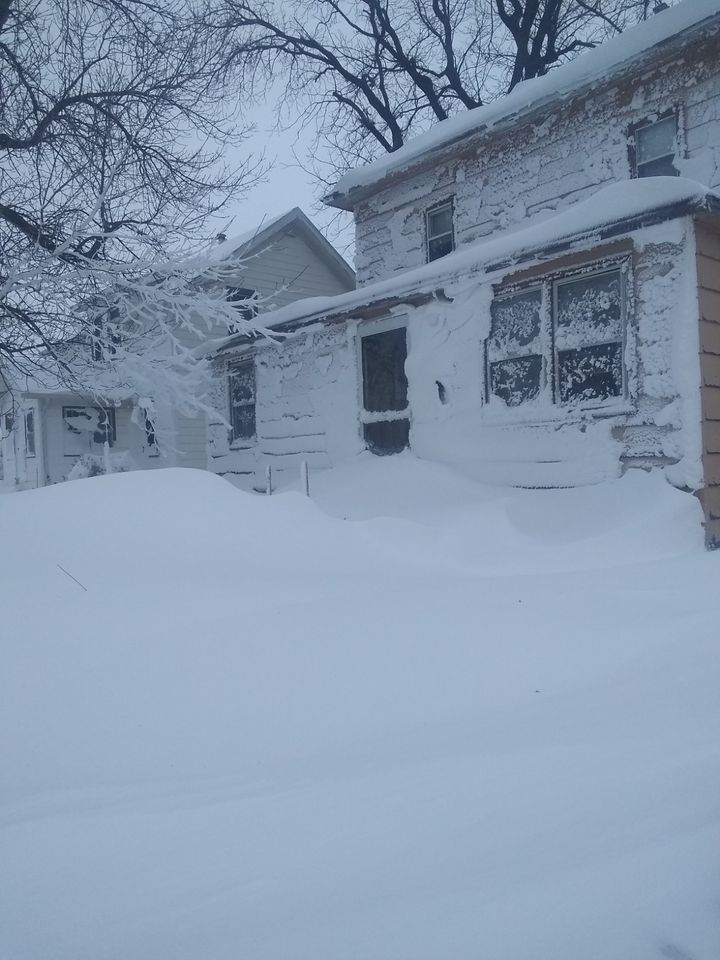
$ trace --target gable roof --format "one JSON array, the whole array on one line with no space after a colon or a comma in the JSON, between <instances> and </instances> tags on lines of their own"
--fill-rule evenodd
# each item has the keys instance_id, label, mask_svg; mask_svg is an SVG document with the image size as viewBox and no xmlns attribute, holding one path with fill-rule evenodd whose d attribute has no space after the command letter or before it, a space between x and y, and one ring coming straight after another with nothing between
<instances>
[{"instance_id":1,"label":"gable roof","mask_svg":"<svg viewBox=\"0 0 720 960\"><path fill-rule=\"evenodd\" d=\"M300 236L319 258L323 260L330 270L351 290L355 285L355 273L351 267L299 207L295 207L285 213L265 221L252 230L226 239L214 247L209 259L216 263L226 261L232 258L244 259L259 253L285 234L292 233Z\"/></svg>"},{"instance_id":2,"label":"gable roof","mask_svg":"<svg viewBox=\"0 0 720 960\"><path fill-rule=\"evenodd\" d=\"M478 108L460 113L436 124L429 130L411 140L398 150L367 165L348 172L337 183L333 192L323 199L326 204L351 211L355 204L376 191L384 179L407 170L433 154L477 134L508 125L537 111L546 110L561 100L581 95L599 82L613 78L629 70L664 46L685 45L710 28L720 28L720 0L683 0L678 5L665 10L573 60L551 70L548 74L519 84L506 96Z\"/></svg>"}]
</instances>

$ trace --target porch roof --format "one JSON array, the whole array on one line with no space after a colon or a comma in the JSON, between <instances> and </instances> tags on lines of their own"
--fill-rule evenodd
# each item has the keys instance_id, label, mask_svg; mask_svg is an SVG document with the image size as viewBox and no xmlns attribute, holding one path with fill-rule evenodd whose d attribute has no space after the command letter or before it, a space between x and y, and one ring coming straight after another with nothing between
<instances>
[{"instance_id":1,"label":"porch roof","mask_svg":"<svg viewBox=\"0 0 720 960\"><path fill-rule=\"evenodd\" d=\"M462 247L441 259L339 296L303 299L261 316L265 327L280 334L317 323L380 316L396 306L407 305L417 306L443 294L443 288L464 278L501 273L534 259L544 259L570 249L593 245L622 234L701 211L720 212L720 197L698 182L676 177L657 177L611 184L592 196L538 223L502 233ZM251 342L247 335L237 334L214 343L214 351L221 353Z\"/></svg>"}]
</instances>

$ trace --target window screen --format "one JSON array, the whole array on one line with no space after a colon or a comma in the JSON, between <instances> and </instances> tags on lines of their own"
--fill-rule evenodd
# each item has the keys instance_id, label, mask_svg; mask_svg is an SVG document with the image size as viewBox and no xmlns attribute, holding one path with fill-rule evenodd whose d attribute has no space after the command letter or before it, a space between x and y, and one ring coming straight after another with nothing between
<instances>
[{"instance_id":1,"label":"window screen","mask_svg":"<svg viewBox=\"0 0 720 960\"><path fill-rule=\"evenodd\" d=\"M677 137L677 123L676 118L673 114L656 122L638 127L635 131L636 176L640 178L655 176L677 176L679 172L675 166L676 141Z\"/></svg>"},{"instance_id":2,"label":"window screen","mask_svg":"<svg viewBox=\"0 0 720 960\"><path fill-rule=\"evenodd\" d=\"M441 258L454 250L453 206L452 201L447 202L426 212L427 252L428 262Z\"/></svg>"}]
</instances>

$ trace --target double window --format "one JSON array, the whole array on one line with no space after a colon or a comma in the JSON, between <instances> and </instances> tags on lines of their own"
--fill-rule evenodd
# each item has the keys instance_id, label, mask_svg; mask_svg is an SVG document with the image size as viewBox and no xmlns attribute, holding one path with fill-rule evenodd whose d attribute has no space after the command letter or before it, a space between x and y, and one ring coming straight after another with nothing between
<instances>
[{"instance_id":1,"label":"double window","mask_svg":"<svg viewBox=\"0 0 720 960\"><path fill-rule=\"evenodd\" d=\"M256 389L255 362L253 356L231 364L228 374L229 401L230 409L231 438L233 442L253 439L256 434Z\"/></svg>"},{"instance_id":2,"label":"double window","mask_svg":"<svg viewBox=\"0 0 720 960\"><path fill-rule=\"evenodd\" d=\"M427 258L428 262L438 259L453 251L455 247L454 230L454 218L453 201L450 199L427 210L426 216Z\"/></svg>"},{"instance_id":3,"label":"double window","mask_svg":"<svg viewBox=\"0 0 720 960\"><path fill-rule=\"evenodd\" d=\"M601 404L624 397L627 391L624 352L627 305L625 266L618 264L610 268L561 277L545 278L533 285L503 293L494 300L491 309L491 332L486 344L487 400L497 399L510 408L533 402L545 405Z\"/></svg>"},{"instance_id":4,"label":"double window","mask_svg":"<svg viewBox=\"0 0 720 960\"><path fill-rule=\"evenodd\" d=\"M106 441L111 447L116 441L116 429L115 410L111 408L97 408L82 406L64 406L62 410L63 426L63 451L65 456L80 456L92 450L94 445L103 445Z\"/></svg>"},{"instance_id":5,"label":"double window","mask_svg":"<svg viewBox=\"0 0 720 960\"><path fill-rule=\"evenodd\" d=\"M634 177L641 178L659 176L678 176L679 172L675 165L677 149L678 129L677 114L673 111L654 121L648 121L635 125L631 131L631 148Z\"/></svg>"}]
</instances>

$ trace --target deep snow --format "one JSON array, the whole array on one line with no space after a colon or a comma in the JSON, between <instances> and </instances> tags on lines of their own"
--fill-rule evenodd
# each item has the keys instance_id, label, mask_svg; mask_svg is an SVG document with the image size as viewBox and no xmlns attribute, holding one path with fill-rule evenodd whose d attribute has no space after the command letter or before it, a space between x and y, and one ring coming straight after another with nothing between
<instances>
[{"instance_id":1,"label":"deep snow","mask_svg":"<svg viewBox=\"0 0 720 960\"><path fill-rule=\"evenodd\" d=\"M0 959L5 960L472 960L588 960L716 960L720 952L719 555L703 552L699 505L655 475L633 473L613 483L566 491L522 491L480 487L444 469L403 456L378 460L365 456L347 467L311 478L314 503L291 491L267 498L243 494L219 478L196 471L165 470L91 479L0 498L2 565L0 709Z\"/></svg>"}]
</instances>

